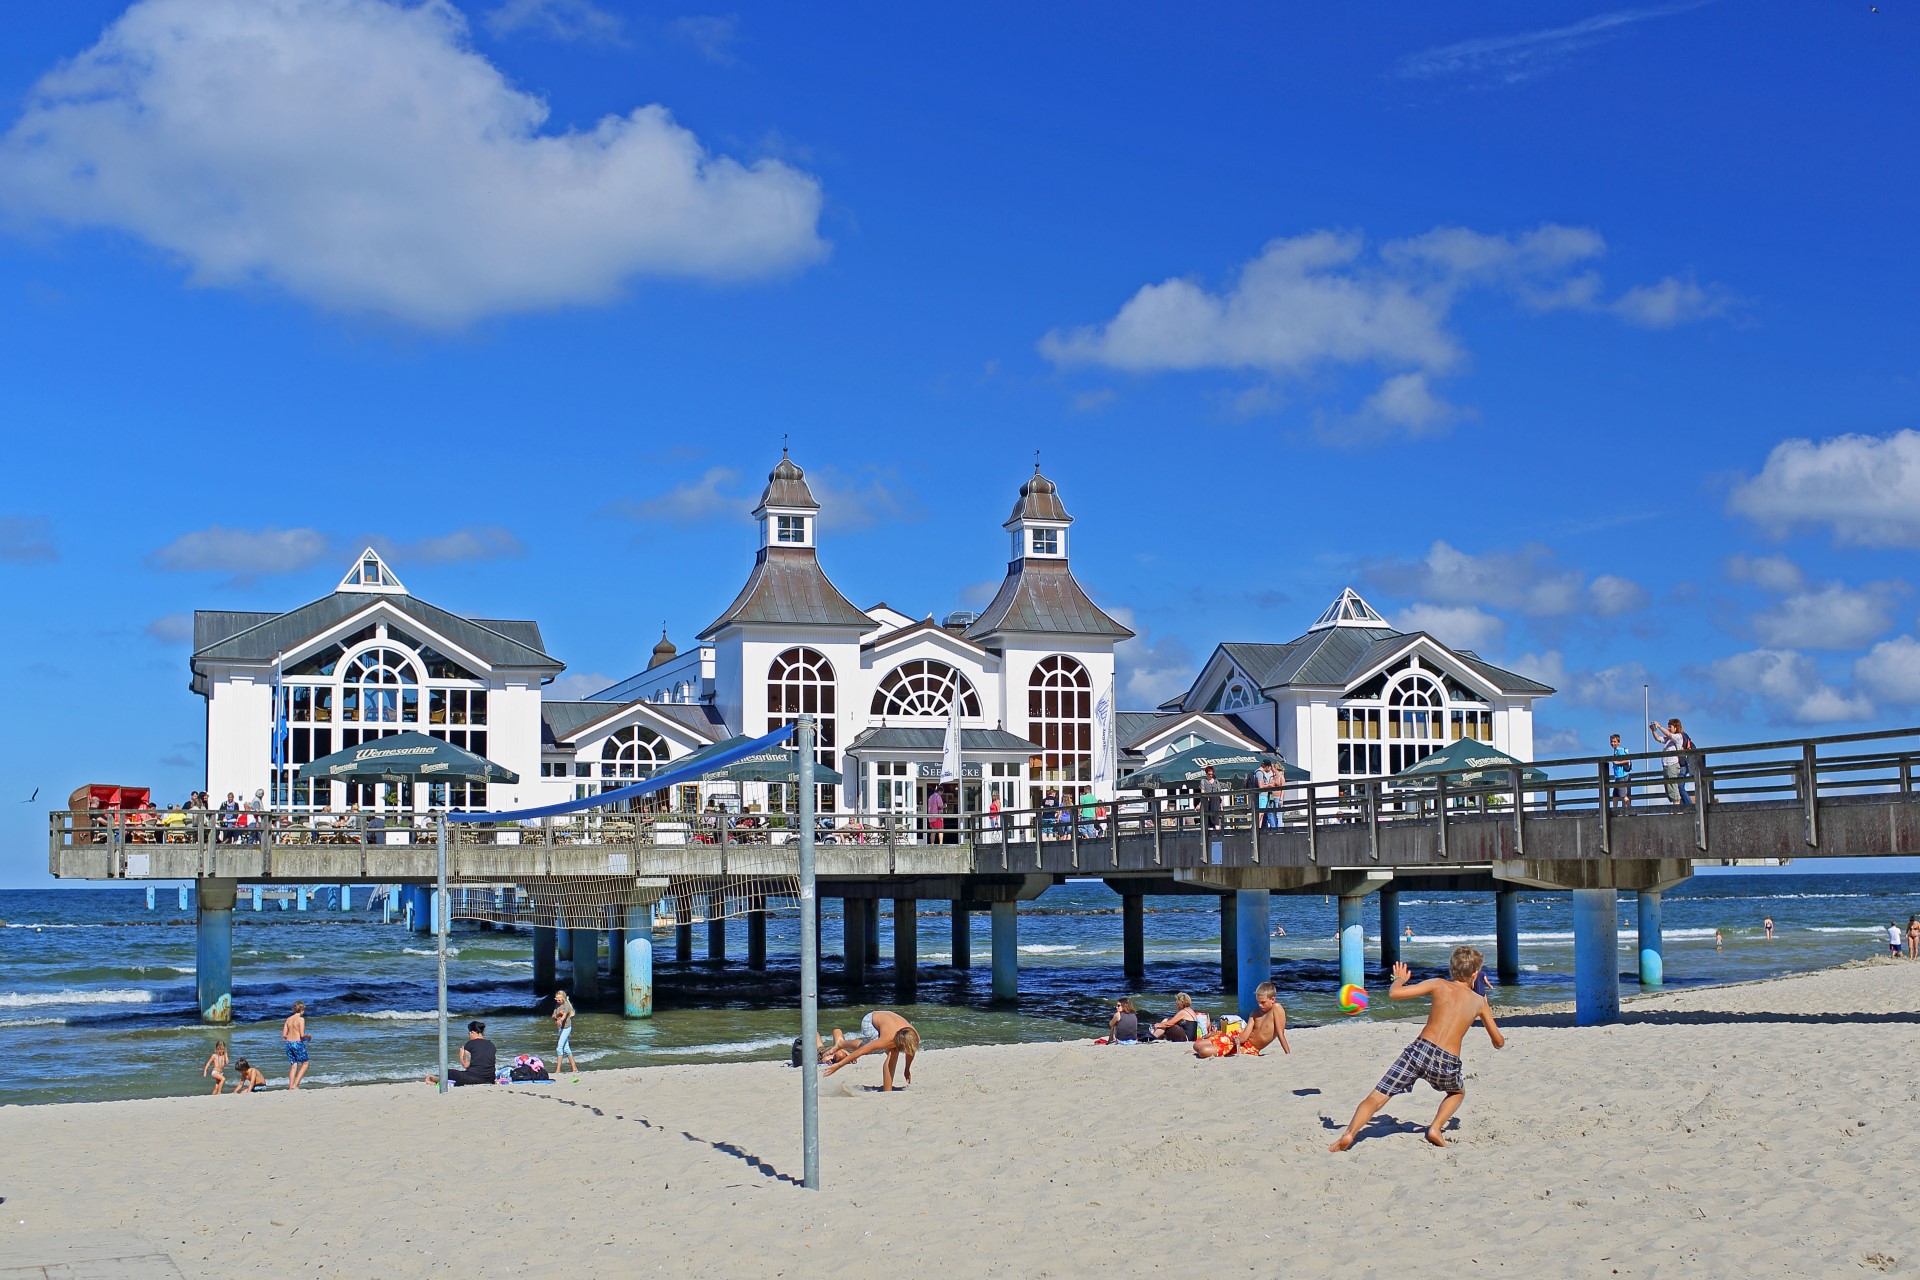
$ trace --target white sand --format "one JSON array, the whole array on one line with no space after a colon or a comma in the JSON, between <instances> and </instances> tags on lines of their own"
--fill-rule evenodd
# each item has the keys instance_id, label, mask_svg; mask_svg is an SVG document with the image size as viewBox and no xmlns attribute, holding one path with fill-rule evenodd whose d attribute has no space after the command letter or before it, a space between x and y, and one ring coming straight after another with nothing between
<instances>
[{"instance_id":1,"label":"white sand","mask_svg":"<svg viewBox=\"0 0 1920 1280\"><path fill-rule=\"evenodd\" d=\"M903 1277L1052 1276L1196 1269L1201 1274L1628 1276L1920 1274L1920 964L1881 962L1781 980L1633 1000L1628 1025L1576 1031L1563 1016L1515 1016L1504 1053L1469 1034L1467 1099L1450 1150L1433 1150L1419 1136L1439 1098L1424 1087L1391 1105L1351 1154L1332 1156L1324 1147L1418 1024L1353 1023L1296 1032L1291 1057L1199 1062L1175 1047L1009 1046L926 1052L910 1089L882 1096L873 1059L823 1082L824 1190L812 1195L779 1179L800 1174L798 1073L774 1063L590 1073L579 1085L461 1090L442 1098L423 1085L0 1109L0 1268L60 1261L67 1247L167 1255L184 1276L305 1274L523 1276L635 1274L818 1275L841 1264Z\"/></svg>"}]
</instances>

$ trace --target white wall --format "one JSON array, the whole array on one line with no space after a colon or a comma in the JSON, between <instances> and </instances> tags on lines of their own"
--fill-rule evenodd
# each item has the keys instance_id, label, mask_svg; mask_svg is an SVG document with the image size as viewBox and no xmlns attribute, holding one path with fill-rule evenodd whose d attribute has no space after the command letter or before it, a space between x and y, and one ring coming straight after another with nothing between
<instances>
[{"instance_id":1,"label":"white wall","mask_svg":"<svg viewBox=\"0 0 1920 1280\"><path fill-rule=\"evenodd\" d=\"M224 666L209 673L209 704L207 720L207 790L213 804L218 805L231 790L243 803L268 784L271 769L273 710L270 667L239 669Z\"/></svg>"}]
</instances>

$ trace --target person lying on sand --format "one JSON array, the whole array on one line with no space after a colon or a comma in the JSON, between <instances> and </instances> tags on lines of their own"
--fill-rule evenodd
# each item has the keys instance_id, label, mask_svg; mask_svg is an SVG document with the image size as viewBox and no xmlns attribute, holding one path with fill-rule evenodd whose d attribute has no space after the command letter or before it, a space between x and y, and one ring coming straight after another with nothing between
<instances>
[{"instance_id":1,"label":"person lying on sand","mask_svg":"<svg viewBox=\"0 0 1920 1280\"><path fill-rule=\"evenodd\" d=\"M1328 1149L1334 1152L1348 1151L1360 1131L1394 1095L1411 1091L1416 1081L1424 1080L1445 1095L1426 1136L1434 1146L1447 1146L1443 1133L1446 1122L1457 1112L1464 1099L1463 1066L1459 1053L1464 1035L1476 1018L1484 1023L1494 1049L1503 1048L1505 1041L1486 998L1475 991L1474 982L1484 964L1484 955L1476 948L1460 945L1451 953L1449 977L1409 984L1410 968L1402 962L1394 965L1389 997L1402 1000L1428 994L1432 1001L1427 1024L1358 1107L1346 1130Z\"/></svg>"},{"instance_id":2,"label":"person lying on sand","mask_svg":"<svg viewBox=\"0 0 1920 1280\"><path fill-rule=\"evenodd\" d=\"M882 1091L892 1091L895 1065L904 1056L904 1083L911 1084L911 1065L920 1045L920 1035L905 1018L893 1011L875 1010L866 1015L862 1023L863 1042L847 1050L829 1066L824 1074L828 1075L864 1056L877 1052L885 1052ZM836 1046L845 1043L836 1029Z\"/></svg>"},{"instance_id":3,"label":"person lying on sand","mask_svg":"<svg viewBox=\"0 0 1920 1280\"><path fill-rule=\"evenodd\" d=\"M1277 1041L1283 1053L1291 1054L1285 1035L1286 1014L1277 1000L1277 988L1270 982L1259 984L1255 992L1256 1011L1250 1020L1236 1032L1221 1031L1195 1041L1195 1055L1199 1057L1258 1056L1261 1050Z\"/></svg>"}]
</instances>

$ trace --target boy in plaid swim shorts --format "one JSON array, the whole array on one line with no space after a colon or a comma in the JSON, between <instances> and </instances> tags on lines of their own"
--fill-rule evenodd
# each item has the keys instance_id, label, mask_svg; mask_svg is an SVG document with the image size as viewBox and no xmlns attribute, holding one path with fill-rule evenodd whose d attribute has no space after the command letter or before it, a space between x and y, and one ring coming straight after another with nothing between
<instances>
[{"instance_id":1,"label":"boy in plaid swim shorts","mask_svg":"<svg viewBox=\"0 0 1920 1280\"><path fill-rule=\"evenodd\" d=\"M1446 1146L1443 1130L1464 1100L1463 1066L1459 1053L1464 1035L1476 1019L1483 1022L1495 1049L1504 1048L1504 1038L1495 1021L1488 1000L1473 989L1485 959L1479 949L1461 945L1451 954L1448 978L1409 983L1410 969L1403 963L1394 965L1390 998L1403 999L1427 995L1432 1001L1428 1020L1419 1037L1402 1052L1369 1095L1359 1104L1346 1130L1328 1149L1337 1153L1349 1149L1359 1133L1392 1096L1411 1091L1415 1083L1423 1080L1445 1095L1426 1137L1434 1146Z\"/></svg>"}]
</instances>

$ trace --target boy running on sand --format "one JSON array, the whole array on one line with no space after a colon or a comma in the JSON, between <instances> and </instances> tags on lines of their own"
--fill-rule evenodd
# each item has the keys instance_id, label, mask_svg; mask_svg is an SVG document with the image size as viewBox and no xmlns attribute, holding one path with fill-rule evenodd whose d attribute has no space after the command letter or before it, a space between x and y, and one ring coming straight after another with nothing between
<instances>
[{"instance_id":1,"label":"boy running on sand","mask_svg":"<svg viewBox=\"0 0 1920 1280\"><path fill-rule=\"evenodd\" d=\"M229 1061L228 1051L224 1041L216 1041L212 1054L203 1066L203 1079L210 1076L214 1083L212 1094L217 1095L223 1091L225 1083L224 1073Z\"/></svg>"},{"instance_id":2,"label":"boy running on sand","mask_svg":"<svg viewBox=\"0 0 1920 1280\"><path fill-rule=\"evenodd\" d=\"M1375 1088L1358 1106L1348 1127L1328 1149L1338 1153L1350 1148L1360 1131L1394 1095L1411 1091L1415 1082L1422 1079L1446 1095L1427 1133L1428 1142L1441 1147L1447 1145L1442 1130L1464 1100L1463 1065L1459 1056L1463 1036L1476 1019L1483 1022L1495 1049L1504 1048L1504 1037L1497 1026L1487 999L1474 991L1474 981L1484 963L1484 955L1476 948L1460 945L1451 953L1449 978L1409 984L1410 970L1405 963L1395 963L1389 996L1396 1000L1428 995L1432 1001L1429 1017L1420 1035L1401 1054Z\"/></svg>"}]
</instances>

